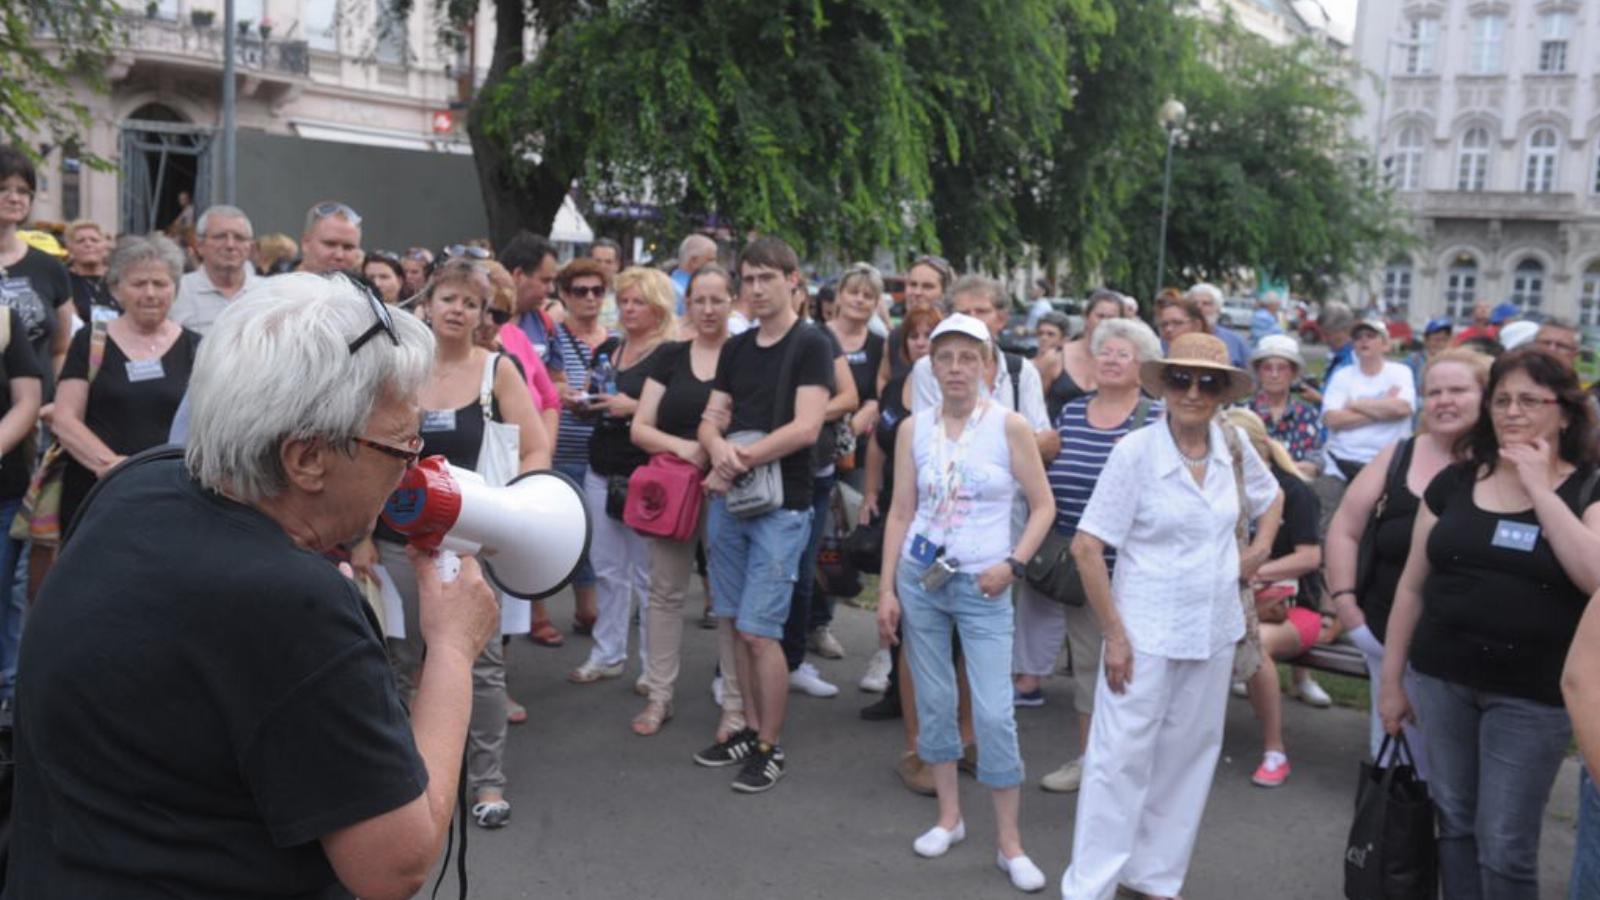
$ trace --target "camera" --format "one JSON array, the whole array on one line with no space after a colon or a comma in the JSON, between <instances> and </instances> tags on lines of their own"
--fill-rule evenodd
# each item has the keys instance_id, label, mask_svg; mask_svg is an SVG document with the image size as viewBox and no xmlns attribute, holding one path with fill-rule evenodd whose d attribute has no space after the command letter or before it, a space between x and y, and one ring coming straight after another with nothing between
<instances>
[{"instance_id":1,"label":"camera","mask_svg":"<svg viewBox=\"0 0 1600 900\"><path fill-rule=\"evenodd\" d=\"M959 570L959 561L942 555L933 561L921 576L920 583L925 590L936 591L942 588Z\"/></svg>"}]
</instances>

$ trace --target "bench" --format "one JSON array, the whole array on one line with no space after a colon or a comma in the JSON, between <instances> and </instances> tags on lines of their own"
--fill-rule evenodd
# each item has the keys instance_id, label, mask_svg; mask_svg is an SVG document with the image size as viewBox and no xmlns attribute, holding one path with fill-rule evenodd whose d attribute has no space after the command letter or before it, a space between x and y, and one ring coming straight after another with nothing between
<instances>
[{"instance_id":1,"label":"bench","mask_svg":"<svg viewBox=\"0 0 1600 900\"><path fill-rule=\"evenodd\" d=\"M1300 656L1286 662L1293 665L1365 680L1369 677L1364 655L1359 649L1352 645L1341 641L1331 644L1314 646Z\"/></svg>"}]
</instances>

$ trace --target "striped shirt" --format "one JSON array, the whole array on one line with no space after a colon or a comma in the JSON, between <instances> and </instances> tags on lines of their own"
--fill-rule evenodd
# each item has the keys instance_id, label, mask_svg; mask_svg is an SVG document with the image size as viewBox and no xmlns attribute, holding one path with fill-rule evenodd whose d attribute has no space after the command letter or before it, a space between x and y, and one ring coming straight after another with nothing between
<instances>
[{"instance_id":1,"label":"striped shirt","mask_svg":"<svg viewBox=\"0 0 1600 900\"><path fill-rule=\"evenodd\" d=\"M1138 412L1137 406L1127 420L1114 428L1103 430L1092 426L1087 419L1088 404L1095 395L1091 393L1070 401L1064 406L1056 424L1061 444L1060 452L1048 468L1047 476L1056 506L1055 530L1062 535L1073 535L1114 445L1134 428ZM1158 422L1163 414L1163 404L1159 399L1150 402L1145 424ZM1107 547L1108 563L1114 551Z\"/></svg>"},{"instance_id":2,"label":"striped shirt","mask_svg":"<svg viewBox=\"0 0 1600 900\"><path fill-rule=\"evenodd\" d=\"M584 467L588 465L589 445L596 419L592 417L581 418L564 406L560 413L556 449L553 460L556 466ZM584 341L574 335L564 324L557 326L553 341L552 354L563 370L568 386L573 392L588 392L592 350Z\"/></svg>"}]
</instances>

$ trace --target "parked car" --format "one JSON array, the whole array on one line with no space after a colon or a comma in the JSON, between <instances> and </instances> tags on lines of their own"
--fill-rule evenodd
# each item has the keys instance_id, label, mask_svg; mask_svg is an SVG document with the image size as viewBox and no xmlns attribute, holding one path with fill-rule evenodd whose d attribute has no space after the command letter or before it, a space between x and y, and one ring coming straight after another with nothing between
<instances>
[{"instance_id":1,"label":"parked car","mask_svg":"<svg viewBox=\"0 0 1600 900\"><path fill-rule=\"evenodd\" d=\"M1248 297L1237 296L1225 298L1220 315L1221 323L1229 328L1249 330L1256 307L1255 300Z\"/></svg>"}]
</instances>

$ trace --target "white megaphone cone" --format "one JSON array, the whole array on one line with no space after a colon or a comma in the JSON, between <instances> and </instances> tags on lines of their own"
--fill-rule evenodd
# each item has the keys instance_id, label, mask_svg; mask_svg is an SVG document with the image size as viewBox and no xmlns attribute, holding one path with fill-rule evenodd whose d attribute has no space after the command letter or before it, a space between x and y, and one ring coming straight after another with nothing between
<instances>
[{"instance_id":1,"label":"white megaphone cone","mask_svg":"<svg viewBox=\"0 0 1600 900\"><path fill-rule=\"evenodd\" d=\"M449 465L443 456L432 456L410 468L384 507L383 520L419 548L477 556L490 583L509 596L529 600L546 598L568 584L589 547L592 531L580 490L565 474L549 470L525 473L503 487L490 487L477 473Z\"/></svg>"}]
</instances>

